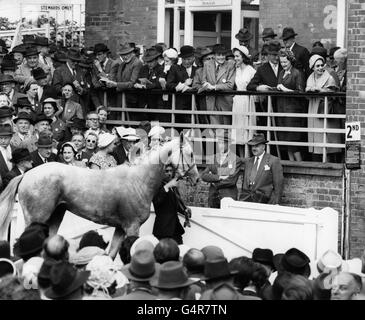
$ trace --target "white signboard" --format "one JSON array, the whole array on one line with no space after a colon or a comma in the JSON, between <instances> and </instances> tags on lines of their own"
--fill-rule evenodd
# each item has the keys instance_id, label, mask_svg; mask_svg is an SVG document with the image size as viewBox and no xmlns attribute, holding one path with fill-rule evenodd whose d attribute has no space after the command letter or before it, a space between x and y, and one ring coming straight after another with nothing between
<instances>
[{"instance_id":1,"label":"white signboard","mask_svg":"<svg viewBox=\"0 0 365 320\"><path fill-rule=\"evenodd\" d=\"M353 141L361 141L361 127L360 122L346 122L345 126L346 128L346 142Z\"/></svg>"},{"instance_id":2,"label":"white signboard","mask_svg":"<svg viewBox=\"0 0 365 320\"><path fill-rule=\"evenodd\" d=\"M41 11L71 11L72 9L72 5L41 5Z\"/></svg>"},{"instance_id":3,"label":"white signboard","mask_svg":"<svg viewBox=\"0 0 365 320\"><path fill-rule=\"evenodd\" d=\"M232 4L232 0L189 0L189 6L194 7L208 7L225 6L231 6Z\"/></svg>"}]
</instances>

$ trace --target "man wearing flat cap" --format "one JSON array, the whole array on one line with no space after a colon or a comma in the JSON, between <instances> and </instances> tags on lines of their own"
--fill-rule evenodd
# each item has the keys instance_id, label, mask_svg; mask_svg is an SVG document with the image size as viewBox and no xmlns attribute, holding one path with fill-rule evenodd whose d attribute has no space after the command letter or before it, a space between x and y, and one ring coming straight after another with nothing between
<instances>
[{"instance_id":1,"label":"man wearing flat cap","mask_svg":"<svg viewBox=\"0 0 365 320\"><path fill-rule=\"evenodd\" d=\"M265 151L267 141L262 133L254 134L252 139L247 143L251 146L253 156L245 161L244 177L242 187L242 191L239 200L243 201L272 204L279 204L283 189L283 183L284 181L282 165L277 157L271 155Z\"/></svg>"},{"instance_id":2,"label":"man wearing flat cap","mask_svg":"<svg viewBox=\"0 0 365 320\"><path fill-rule=\"evenodd\" d=\"M290 27L287 27L283 29L283 30L281 38L286 48L293 52L294 56L295 54L296 61L294 64L295 68L302 72L305 77L308 77L310 72L309 66L309 62L310 54L307 48L301 46L295 42L295 36L297 36L297 33L295 33L294 29Z\"/></svg>"}]
</instances>

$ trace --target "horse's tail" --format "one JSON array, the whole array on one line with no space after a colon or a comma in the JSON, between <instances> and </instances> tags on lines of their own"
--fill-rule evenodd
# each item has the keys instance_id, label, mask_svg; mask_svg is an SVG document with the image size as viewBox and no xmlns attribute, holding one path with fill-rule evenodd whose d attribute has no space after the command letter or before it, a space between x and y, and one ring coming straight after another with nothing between
<instances>
[{"instance_id":1,"label":"horse's tail","mask_svg":"<svg viewBox=\"0 0 365 320\"><path fill-rule=\"evenodd\" d=\"M11 221L12 216L12 212L18 187L18 186L23 178L23 174L12 179L8 185L3 191L0 195L0 239L6 240L4 238L7 233L8 228Z\"/></svg>"}]
</instances>

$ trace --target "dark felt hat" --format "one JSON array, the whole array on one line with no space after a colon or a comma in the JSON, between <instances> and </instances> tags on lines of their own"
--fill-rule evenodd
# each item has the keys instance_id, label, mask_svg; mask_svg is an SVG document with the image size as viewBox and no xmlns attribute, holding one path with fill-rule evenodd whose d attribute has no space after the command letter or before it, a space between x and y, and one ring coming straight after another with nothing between
<instances>
[{"instance_id":1,"label":"dark felt hat","mask_svg":"<svg viewBox=\"0 0 365 320\"><path fill-rule=\"evenodd\" d=\"M11 117L14 113L12 108L8 107L1 107L0 110L0 119L3 118Z\"/></svg>"},{"instance_id":2,"label":"dark felt hat","mask_svg":"<svg viewBox=\"0 0 365 320\"><path fill-rule=\"evenodd\" d=\"M183 288L188 286L198 281L189 279L187 274L183 266L182 262L178 261L167 261L161 265L158 274L157 278L153 278L150 282L151 286L163 289L172 289Z\"/></svg>"},{"instance_id":3,"label":"dark felt hat","mask_svg":"<svg viewBox=\"0 0 365 320\"><path fill-rule=\"evenodd\" d=\"M32 34L30 35L23 35L23 44L28 45L34 45L36 42L35 36Z\"/></svg>"},{"instance_id":4,"label":"dark felt hat","mask_svg":"<svg viewBox=\"0 0 365 320\"><path fill-rule=\"evenodd\" d=\"M11 275L15 276L16 274L16 267L13 262L9 259L4 258L0 258L0 278L1 278L7 275Z\"/></svg>"},{"instance_id":5,"label":"dark felt hat","mask_svg":"<svg viewBox=\"0 0 365 320\"><path fill-rule=\"evenodd\" d=\"M0 125L0 136L11 136L13 135L13 131L11 125L6 123L7 124L4 124Z\"/></svg>"},{"instance_id":6,"label":"dark felt hat","mask_svg":"<svg viewBox=\"0 0 365 320\"><path fill-rule=\"evenodd\" d=\"M40 232L40 227L33 226L25 229L25 230L21 235L18 240L14 245L14 254L19 257L28 256L34 254L36 254L42 250L42 247L45 240L47 238L44 232Z\"/></svg>"},{"instance_id":7,"label":"dark felt hat","mask_svg":"<svg viewBox=\"0 0 365 320\"><path fill-rule=\"evenodd\" d=\"M4 74L0 74L0 84L8 83L13 82L11 83L16 83L16 82L13 76L12 75Z\"/></svg>"},{"instance_id":8,"label":"dark felt hat","mask_svg":"<svg viewBox=\"0 0 365 320\"><path fill-rule=\"evenodd\" d=\"M53 57L53 61L54 60L57 62L65 62L67 61L67 57L65 53L63 52L56 52Z\"/></svg>"},{"instance_id":9,"label":"dark felt hat","mask_svg":"<svg viewBox=\"0 0 365 320\"><path fill-rule=\"evenodd\" d=\"M53 146L53 142L50 136L43 134L45 135L40 135L36 144L38 148L51 148Z\"/></svg>"},{"instance_id":10,"label":"dark felt hat","mask_svg":"<svg viewBox=\"0 0 365 320\"><path fill-rule=\"evenodd\" d=\"M294 274L298 274L307 277L310 275L311 271L310 264L310 260L308 256L297 248L290 248L282 257L280 263L283 269Z\"/></svg>"},{"instance_id":11,"label":"dark felt hat","mask_svg":"<svg viewBox=\"0 0 365 320\"><path fill-rule=\"evenodd\" d=\"M259 263L271 266L274 270L275 268L273 261L273 253L271 249L267 249L255 248L252 254L252 260Z\"/></svg>"},{"instance_id":12,"label":"dark felt hat","mask_svg":"<svg viewBox=\"0 0 365 320\"><path fill-rule=\"evenodd\" d=\"M268 141L265 137L263 133L258 133L254 134L252 139L248 141L248 145L252 145L252 146L260 144L266 144Z\"/></svg>"},{"instance_id":13,"label":"dark felt hat","mask_svg":"<svg viewBox=\"0 0 365 320\"><path fill-rule=\"evenodd\" d=\"M15 123L17 123L18 120L27 120L32 124L33 124L33 120L31 115L29 113L25 112L19 112L17 116L13 121Z\"/></svg>"},{"instance_id":14,"label":"dark felt hat","mask_svg":"<svg viewBox=\"0 0 365 320\"><path fill-rule=\"evenodd\" d=\"M20 53L24 54L26 51L26 45L22 44L15 46L14 47L12 50L13 53Z\"/></svg>"},{"instance_id":15,"label":"dark felt hat","mask_svg":"<svg viewBox=\"0 0 365 320\"><path fill-rule=\"evenodd\" d=\"M22 161L26 160L30 160L32 159L29 151L27 148L17 148L12 151L12 162L16 164L20 163Z\"/></svg>"},{"instance_id":16,"label":"dark felt hat","mask_svg":"<svg viewBox=\"0 0 365 320\"><path fill-rule=\"evenodd\" d=\"M92 68L94 62L94 58L93 57L89 57L83 56L81 61L78 64L80 67L90 69L88 68Z\"/></svg>"},{"instance_id":17,"label":"dark felt hat","mask_svg":"<svg viewBox=\"0 0 365 320\"><path fill-rule=\"evenodd\" d=\"M226 258L217 258L219 259L215 259L211 260L209 259L205 261L204 270L204 280L210 280L224 278L229 277L233 275L238 273L238 271L236 270L230 270L229 265L229 264Z\"/></svg>"},{"instance_id":18,"label":"dark felt hat","mask_svg":"<svg viewBox=\"0 0 365 320\"><path fill-rule=\"evenodd\" d=\"M279 41L273 40L268 43L268 47L267 48L268 54L278 54L281 48L281 45Z\"/></svg>"},{"instance_id":19,"label":"dark felt hat","mask_svg":"<svg viewBox=\"0 0 365 320\"><path fill-rule=\"evenodd\" d=\"M321 56L326 59L328 57L328 53L326 48L318 46L317 46L313 48L312 47L311 56L316 54Z\"/></svg>"},{"instance_id":20,"label":"dark felt hat","mask_svg":"<svg viewBox=\"0 0 365 320\"><path fill-rule=\"evenodd\" d=\"M53 266L53 265L57 263L57 261L51 258L46 258L48 259L45 259L40 269L37 277L39 286L42 288L48 288L50 285L50 272Z\"/></svg>"},{"instance_id":21,"label":"dark felt hat","mask_svg":"<svg viewBox=\"0 0 365 320\"><path fill-rule=\"evenodd\" d=\"M197 47L195 51L195 56L199 58L200 59L201 59L206 56L213 53L213 50L211 48L205 47Z\"/></svg>"},{"instance_id":22,"label":"dark felt hat","mask_svg":"<svg viewBox=\"0 0 365 320\"><path fill-rule=\"evenodd\" d=\"M68 262L64 261L59 261L54 264L51 268L50 273L50 287L45 292L46 297L53 299L60 299L74 292L82 286L87 280L90 274L90 271L78 271L73 265Z\"/></svg>"},{"instance_id":23,"label":"dark felt hat","mask_svg":"<svg viewBox=\"0 0 365 320\"><path fill-rule=\"evenodd\" d=\"M298 34L296 33L295 33L294 29L290 27L286 27L283 29L282 36L280 38L284 40L286 40L294 37Z\"/></svg>"},{"instance_id":24,"label":"dark felt hat","mask_svg":"<svg viewBox=\"0 0 365 320\"><path fill-rule=\"evenodd\" d=\"M274 31L273 28L264 28L263 32L262 33L262 39L274 37L278 36L277 35Z\"/></svg>"},{"instance_id":25,"label":"dark felt hat","mask_svg":"<svg viewBox=\"0 0 365 320\"><path fill-rule=\"evenodd\" d=\"M125 275L128 279L136 281L142 281L140 282L148 281L156 277L159 266L155 261L154 255L151 251L145 250L138 251L132 256L130 264L125 265L121 270Z\"/></svg>"},{"instance_id":26,"label":"dark felt hat","mask_svg":"<svg viewBox=\"0 0 365 320\"><path fill-rule=\"evenodd\" d=\"M94 54L96 54L100 52L108 52L109 50L109 48L103 43L99 43L95 44L95 45L93 49Z\"/></svg>"},{"instance_id":27,"label":"dark felt hat","mask_svg":"<svg viewBox=\"0 0 365 320\"><path fill-rule=\"evenodd\" d=\"M35 45L48 47L49 46L49 42L47 37L36 37L35 41Z\"/></svg>"},{"instance_id":28,"label":"dark felt hat","mask_svg":"<svg viewBox=\"0 0 365 320\"><path fill-rule=\"evenodd\" d=\"M213 49L214 54L227 54L228 50L229 51L225 46L224 44L216 44L215 46L214 44L212 51Z\"/></svg>"},{"instance_id":29,"label":"dark felt hat","mask_svg":"<svg viewBox=\"0 0 365 320\"><path fill-rule=\"evenodd\" d=\"M150 62L156 59L160 56L162 55L157 49L153 47L148 49L147 49L143 57L144 62Z\"/></svg>"},{"instance_id":30,"label":"dark felt hat","mask_svg":"<svg viewBox=\"0 0 365 320\"><path fill-rule=\"evenodd\" d=\"M185 45L180 48L180 52L179 57L184 58L186 58L194 56L195 51L193 46Z\"/></svg>"},{"instance_id":31,"label":"dark felt hat","mask_svg":"<svg viewBox=\"0 0 365 320\"><path fill-rule=\"evenodd\" d=\"M33 79L38 80L42 79L47 78L47 75L43 69L44 68L38 67L32 70Z\"/></svg>"},{"instance_id":32,"label":"dark felt hat","mask_svg":"<svg viewBox=\"0 0 365 320\"><path fill-rule=\"evenodd\" d=\"M53 120L45 115L46 114L38 114L34 122L35 124L41 121L47 121L50 125L53 121Z\"/></svg>"},{"instance_id":33,"label":"dark felt hat","mask_svg":"<svg viewBox=\"0 0 365 320\"><path fill-rule=\"evenodd\" d=\"M27 107L32 108L32 104L29 101L27 97L20 97L16 100L18 101L14 104L14 107L18 108L22 108Z\"/></svg>"},{"instance_id":34,"label":"dark felt hat","mask_svg":"<svg viewBox=\"0 0 365 320\"><path fill-rule=\"evenodd\" d=\"M25 51L23 55L25 56L23 57L38 56L39 53L36 47L35 46L32 46L28 47L26 51Z\"/></svg>"},{"instance_id":35,"label":"dark felt hat","mask_svg":"<svg viewBox=\"0 0 365 320\"><path fill-rule=\"evenodd\" d=\"M67 59L69 59L73 61L80 61L82 60L80 52L77 48L70 48L67 53Z\"/></svg>"},{"instance_id":36,"label":"dark felt hat","mask_svg":"<svg viewBox=\"0 0 365 320\"><path fill-rule=\"evenodd\" d=\"M249 31L247 28L243 28L239 30L239 31L235 36L236 39L240 41L245 41L249 40L253 38L253 36Z\"/></svg>"},{"instance_id":37,"label":"dark felt hat","mask_svg":"<svg viewBox=\"0 0 365 320\"><path fill-rule=\"evenodd\" d=\"M79 250L85 247L89 247L91 246L98 247L104 250L107 248L108 244L108 243L104 241L103 237L95 231L93 230L86 232L82 237L80 241L78 250Z\"/></svg>"},{"instance_id":38,"label":"dark felt hat","mask_svg":"<svg viewBox=\"0 0 365 320\"><path fill-rule=\"evenodd\" d=\"M120 44L120 48L118 52L119 55L126 55L134 51L134 47L133 47L128 43L123 43L125 44Z\"/></svg>"},{"instance_id":39,"label":"dark felt hat","mask_svg":"<svg viewBox=\"0 0 365 320\"><path fill-rule=\"evenodd\" d=\"M13 71L15 71L17 68L16 61L13 59L4 59L1 64L1 70L4 71L8 70Z\"/></svg>"}]
</instances>

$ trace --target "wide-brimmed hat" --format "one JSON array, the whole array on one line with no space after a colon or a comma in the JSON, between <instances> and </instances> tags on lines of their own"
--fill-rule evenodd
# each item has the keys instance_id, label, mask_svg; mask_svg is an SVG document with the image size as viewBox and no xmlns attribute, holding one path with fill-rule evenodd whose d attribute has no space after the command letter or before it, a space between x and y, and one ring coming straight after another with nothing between
<instances>
[{"instance_id":1,"label":"wide-brimmed hat","mask_svg":"<svg viewBox=\"0 0 365 320\"><path fill-rule=\"evenodd\" d=\"M126 55L131 53L135 50L134 49L129 43L122 43L124 44L120 44L120 48L118 52L119 55Z\"/></svg>"},{"instance_id":2,"label":"wide-brimmed hat","mask_svg":"<svg viewBox=\"0 0 365 320\"><path fill-rule=\"evenodd\" d=\"M1 74L0 77L0 84L7 83L11 83L9 82L16 83L16 81L12 75L5 74Z\"/></svg>"},{"instance_id":3,"label":"wide-brimmed hat","mask_svg":"<svg viewBox=\"0 0 365 320\"><path fill-rule=\"evenodd\" d=\"M227 54L228 50L229 51L225 46L224 44L215 44L212 49L213 53L216 54Z\"/></svg>"},{"instance_id":4,"label":"wide-brimmed hat","mask_svg":"<svg viewBox=\"0 0 365 320\"><path fill-rule=\"evenodd\" d=\"M70 48L67 53L67 59L69 59L73 61L77 61L77 62L82 60L82 58L80 52L77 48Z\"/></svg>"},{"instance_id":5,"label":"wide-brimmed hat","mask_svg":"<svg viewBox=\"0 0 365 320\"><path fill-rule=\"evenodd\" d=\"M279 41L273 40L268 43L268 49L267 47L268 54L279 54L280 48L281 50L281 45Z\"/></svg>"},{"instance_id":6,"label":"wide-brimmed hat","mask_svg":"<svg viewBox=\"0 0 365 320\"><path fill-rule=\"evenodd\" d=\"M124 273L127 278L131 280L143 282L144 281L148 281L156 277L159 266L155 261L153 253L147 250L138 250L131 258L131 262L123 267L121 271Z\"/></svg>"},{"instance_id":7,"label":"wide-brimmed hat","mask_svg":"<svg viewBox=\"0 0 365 320\"><path fill-rule=\"evenodd\" d=\"M4 258L0 258L0 278L10 274L11 275L16 276L17 269L16 268L15 264L9 259Z\"/></svg>"},{"instance_id":8,"label":"wide-brimmed hat","mask_svg":"<svg viewBox=\"0 0 365 320\"><path fill-rule=\"evenodd\" d=\"M273 28L264 28L264 29L262 33L262 39L274 37L278 36L277 35L274 31Z\"/></svg>"},{"instance_id":9,"label":"wide-brimmed hat","mask_svg":"<svg viewBox=\"0 0 365 320\"><path fill-rule=\"evenodd\" d=\"M36 68L31 71L32 73L32 75L35 80L39 80L42 79L47 78L47 74L45 72L43 68L39 67L37 68Z\"/></svg>"},{"instance_id":10,"label":"wide-brimmed hat","mask_svg":"<svg viewBox=\"0 0 365 320\"><path fill-rule=\"evenodd\" d=\"M59 299L64 297L70 294L80 288L87 280L90 274L90 271L84 271L78 272L69 262L61 261L55 263L52 267L50 271L50 288L45 291L46 298L55 299Z\"/></svg>"},{"instance_id":11,"label":"wide-brimmed hat","mask_svg":"<svg viewBox=\"0 0 365 320\"><path fill-rule=\"evenodd\" d=\"M295 33L294 29L290 27L286 27L283 29L282 36L280 38L284 40L288 40L287 39L295 37L298 34L296 33Z\"/></svg>"},{"instance_id":12,"label":"wide-brimmed hat","mask_svg":"<svg viewBox=\"0 0 365 320\"><path fill-rule=\"evenodd\" d=\"M95 55L100 52L108 52L109 50L109 48L103 43L99 43L95 44L95 45L93 49L93 51Z\"/></svg>"},{"instance_id":13,"label":"wide-brimmed hat","mask_svg":"<svg viewBox=\"0 0 365 320\"><path fill-rule=\"evenodd\" d=\"M136 130L133 128L125 128L124 132L120 136L120 138L129 141L136 141L140 140L140 138L137 134ZM118 134L120 133L117 130Z\"/></svg>"},{"instance_id":14,"label":"wide-brimmed hat","mask_svg":"<svg viewBox=\"0 0 365 320\"><path fill-rule=\"evenodd\" d=\"M273 262L273 253L271 249L267 249L255 248L252 254L252 260L259 263L271 266L275 271L275 266Z\"/></svg>"},{"instance_id":15,"label":"wide-brimmed hat","mask_svg":"<svg viewBox=\"0 0 365 320\"><path fill-rule=\"evenodd\" d=\"M63 52L56 52L53 57L53 60L57 62L66 62L67 60L67 55Z\"/></svg>"},{"instance_id":16,"label":"wide-brimmed hat","mask_svg":"<svg viewBox=\"0 0 365 320\"><path fill-rule=\"evenodd\" d=\"M16 103L14 105L15 108L26 108L24 107L32 108L32 104L31 104L26 96L25 97L21 97L17 99Z\"/></svg>"},{"instance_id":17,"label":"wide-brimmed hat","mask_svg":"<svg viewBox=\"0 0 365 320\"><path fill-rule=\"evenodd\" d=\"M35 45L47 47L49 46L49 42L47 37L41 37L39 36L35 38Z\"/></svg>"},{"instance_id":18,"label":"wide-brimmed hat","mask_svg":"<svg viewBox=\"0 0 365 320\"><path fill-rule=\"evenodd\" d=\"M193 47L189 45L185 45L180 48L180 52L179 57L184 58L188 58L194 56L195 51Z\"/></svg>"},{"instance_id":19,"label":"wide-brimmed hat","mask_svg":"<svg viewBox=\"0 0 365 320\"><path fill-rule=\"evenodd\" d=\"M36 227L32 227L25 229L17 241L14 245L13 249L15 255L19 257L28 256L37 253L42 250L43 243L47 237L43 232L40 232L40 228Z\"/></svg>"},{"instance_id":20,"label":"wide-brimmed hat","mask_svg":"<svg viewBox=\"0 0 365 320\"><path fill-rule=\"evenodd\" d=\"M205 261L204 270L204 280L210 280L224 278L231 276L238 273L238 271L236 270L230 270L229 265L229 264L226 258L218 258L216 259L208 259Z\"/></svg>"},{"instance_id":21,"label":"wide-brimmed hat","mask_svg":"<svg viewBox=\"0 0 365 320\"><path fill-rule=\"evenodd\" d=\"M38 148L49 148L53 146L53 142L50 136L45 134L41 134L43 135L40 135L36 144Z\"/></svg>"},{"instance_id":22,"label":"wide-brimmed hat","mask_svg":"<svg viewBox=\"0 0 365 320\"><path fill-rule=\"evenodd\" d=\"M87 57L83 56L81 61L77 64L81 67L84 68L92 68L93 64L95 59L92 57Z\"/></svg>"},{"instance_id":23,"label":"wide-brimmed hat","mask_svg":"<svg viewBox=\"0 0 365 320\"><path fill-rule=\"evenodd\" d=\"M79 266L85 265L89 263L95 256L102 255L106 254L104 250L99 247L95 246L87 246L74 253L70 254L69 261L73 264Z\"/></svg>"},{"instance_id":24,"label":"wide-brimmed hat","mask_svg":"<svg viewBox=\"0 0 365 320\"><path fill-rule=\"evenodd\" d=\"M0 127L0 136L12 136L13 134L12 126L10 124L6 123L5 124L1 124Z\"/></svg>"},{"instance_id":25,"label":"wide-brimmed hat","mask_svg":"<svg viewBox=\"0 0 365 320\"><path fill-rule=\"evenodd\" d=\"M213 54L213 50L211 48L207 47L197 47L195 50L195 56L200 59L204 59L202 58L210 54Z\"/></svg>"},{"instance_id":26,"label":"wide-brimmed hat","mask_svg":"<svg viewBox=\"0 0 365 320\"><path fill-rule=\"evenodd\" d=\"M209 245L202 248L201 251L204 255L207 261L208 260L213 260L217 259L224 258L224 254L221 248L218 247L213 245Z\"/></svg>"},{"instance_id":27,"label":"wide-brimmed hat","mask_svg":"<svg viewBox=\"0 0 365 320\"><path fill-rule=\"evenodd\" d=\"M12 108L8 107L1 107L0 110L0 118L4 118L11 117L14 113Z\"/></svg>"},{"instance_id":28,"label":"wide-brimmed hat","mask_svg":"<svg viewBox=\"0 0 365 320\"><path fill-rule=\"evenodd\" d=\"M16 61L13 59L6 59L4 58L1 64L1 70L4 71L15 71L17 68Z\"/></svg>"},{"instance_id":29,"label":"wide-brimmed hat","mask_svg":"<svg viewBox=\"0 0 365 320\"><path fill-rule=\"evenodd\" d=\"M161 265L158 274L157 278L152 279L150 282L151 286L163 289L172 289L183 288L188 286L196 282L196 280L189 279L187 274L183 266L183 264L179 261L167 261Z\"/></svg>"},{"instance_id":30,"label":"wide-brimmed hat","mask_svg":"<svg viewBox=\"0 0 365 320\"><path fill-rule=\"evenodd\" d=\"M297 248L290 248L282 257L280 263L283 269L294 274L297 274L302 275L307 277L310 275L311 271L310 264L310 260L308 256Z\"/></svg>"},{"instance_id":31,"label":"wide-brimmed hat","mask_svg":"<svg viewBox=\"0 0 365 320\"><path fill-rule=\"evenodd\" d=\"M73 118L68 124L69 127L75 128L83 130L87 130L86 123L85 119L77 118Z\"/></svg>"},{"instance_id":32,"label":"wide-brimmed hat","mask_svg":"<svg viewBox=\"0 0 365 320\"><path fill-rule=\"evenodd\" d=\"M13 121L15 123L17 123L18 120L27 120L32 124L33 124L33 120L30 114L26 112L19 112L17 116Z\"/></svg>"},{"instance_id":33,"label":"wide-brimmed hat","mask_svg":"<svg viewBox=\"0 0 365 320\"><path fill-rule=\"evenodd\" d=\"M309 68L312 69L317 61L319 60L323 60L321 61L325 62L325 58L320 55L316 54L315 54L311 56L309 60Z\"/></svg>"},{"instance_id":34,"label":"wide-brimmed hat","mask_svg":"<svg viewBox=\"0 0 365 320\"><path fill-rule=\"evenodd\" d=\"M32 160L29 150L26 148L17 148L12 151L12 157L11 161L16 164L20 163L21 161L25 161L25 160L29 161Z\"/></svg>"},{"instance_id":35,"label":"wide-brimmed hat","mask_svg":"<svg viewBox=\"0 0 365 320\"><path fill-rule=\"evenodd\" d=\"M177 59L178 57L178 53L175 49L171 48L168 48L170 49L166 49L163 53L163 56L165 56L170 59Z\"/></svg>"},{"instance_id":36,"label":"wide-brimmed hat","mask_svg":"<svg viewBox=\"0 0 365 320\"><path fill-rule=\"evenodd\" d=\"M249 31L247 28L243 28L239 30L239 31L235 36L236 39L240 41L245 41L249 40L253 38L253 36Z\"/></svg>"},{"instance_id":37,"label":"wide-brimmed hat","mask_svg":"<svg viewBox=\"0 0 365 320\"><path fill-rule=\"evenodd\" d=\"M23 35L23 37L22 41L24 45L34 45L36 41L35 36L34 34L29 34L27 35Z\"/></svg>"},{"instance_id":38,"label":"wide-brimmed hat","mask_svg":"<svg viewBox=\"0 0 365 320\"><path fill-rule=\"evenodd\" d=\"M106 249L109 243L110 242L105 242L103 236L98 233L98 232L94 230L89 230L91 231L86 232L81 238L79 245L78 250L80 250L85 247L94 246L98 247L104 250Z\"/></svg>"},{"instance_id":39,"label":"wide-brimmed hat","mask_svg":"<svg viewBox=\"0 0 365 320\"><path fill-rule=\"evenodd\" d=\"M154 48L153 47L146 50L145 53L143 57L143 61L146 62L150 62L156 59L161 56L161 53Z\"/></svg>"},{"instance_id":40,"label":"wide-brimmed hat","mask_svg":"<svg viewBox=\"0 0 365 320\"><path fill-rule=\"evenodd\" d=\"M263 133L257 133L255 134L254 134L252 139L247 142L249 144L247 145L252 145L252 146L260 144L266 144L268 141L265 137Z\"/></svg>"},{"instance_id":41,"label":"wide-brimmed hat","mask_svg":"<svg viewBox=\"0 0 365 320\"><path fill-rule=\"evenodd\" d=\"M50 125L53 121L53 120L45 115L46 114L38 114L35 119L34 122L35 124L42 121L47 121Z\"/></svg>"},{"instance_id":42,"label":"wide-brimmed hat","mask_svg":"<svg viewBox=\"0 0 365 320\"><path fill-rule=\"evenodd\" d=\"M30 46L32 47L27 47L27 50L23 53L24 57L34 56L38 56L39 52L35 46Z\"/></svg>"},{"instance_id":43,"label":"wide-brimmed hat","mask_svg":"<svg viewBox=\"0 0 365 320\"><path fill-rule=\"evenodd\" d=\"M104 148L110 145L115 140L116 136L110 133L103 133L98 136L98 148Z\"/></svg>"},{"instance_id":44,"label":"wide-brimmed hat","mask_svg":"<svg viewBox=\"0 0 365 320\"><path fill-rule=\"evenodd\" d=\"M19 44L21 45L14 46L12 50L10 51L13 53L20 53L24 54L26 51L26 46L23 44Z\"/></svg>"},{"instance_id":45,"label":"wide-brimmed hat","mask_svg":"<svg viewBox=\"0 0 365 320\"><path fill-rule=\"evenodd\" d=\"M249 50L248 51L247 47L240 45L241 46L236 46L236 47L232 49L232 53L233 52L236 50L240 51L242 54L248 58L250 57Z\"/></svg>"}]
</instances>

